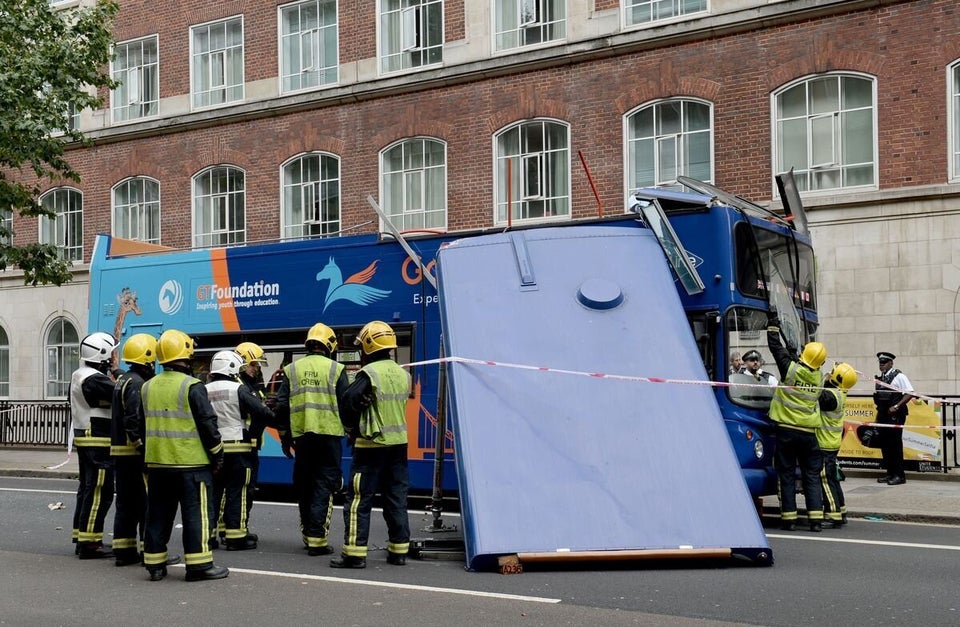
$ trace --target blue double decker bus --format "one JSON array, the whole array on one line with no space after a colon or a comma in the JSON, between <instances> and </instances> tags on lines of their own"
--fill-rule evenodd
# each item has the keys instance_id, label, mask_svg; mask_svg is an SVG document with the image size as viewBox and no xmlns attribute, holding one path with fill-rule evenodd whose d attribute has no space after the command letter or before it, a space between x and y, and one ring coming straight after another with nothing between
<instances>
[{"instance_id":1,"label":"blue double decker bus","mask_svg":"<svg viewBox=\"0 0 960 627\"><path fill-rule=\"evenodd\" d=\"M177 250L99 235L91 263L89 330L115 333L120 343L134 333L158 334L175 327L197 339L194 373L202 377L212 354L250 340L264 348L268 364L263 368L266 385L281 366L302 355L307 329L321 321L336 330L340 349L336 355L351 374L359 368L359 353L352 343L362 326L373 319L387 321L398 333L397 361L402 364L430 363L411 366L415 394L407 404L411 489L429 491L441 475L443 491L456 491L451 430L438 431L441 379L439 366L441 325L433 270L438 249L449 242L483 233L475 232L400 235L369 234L195 250ZM673 269L690 326L703 358L706 384L715 384L716 398L751 494L757 497L775 492L772 429L766 413L773 393L749 384L746 374L728 372L726 364L731 351L760 350L766 357L765 332L772 293L771 276L781 277L804 335L817 326L812 247L807 234L762 209L700 183L693 193L645 188L632 195L633 210L611 217L523 227L599 224L629 229L654 228ZM286 484L292 480L292 462L283 456L277 434L268 429L261 452L260 482ZM642 354L645 372L656 374L652 363L670 356ZM444 461L437 473L436 451L443 451Z\"/></svg>"}]
</instances>

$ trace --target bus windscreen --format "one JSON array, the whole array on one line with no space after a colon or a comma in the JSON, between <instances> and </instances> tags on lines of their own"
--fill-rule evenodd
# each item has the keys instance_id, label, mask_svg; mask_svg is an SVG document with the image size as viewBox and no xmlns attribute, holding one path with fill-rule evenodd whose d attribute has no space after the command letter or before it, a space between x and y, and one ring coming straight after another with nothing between
<instances>
[{"instance_id":1,"label":"bus windscreen","mask_svg":"<svg viewBox=\"0 0 960 627\"><path fill-rule=\"evenodd\" d=\"M785 281L790 291L795 305L809 311L816 311L814 254L810 247L776 231L756 227L743 221L735 227L735 264L738 289L745 295L767 300L769 283L768 268L771 261Z\"/></svg>"}]
</instances>

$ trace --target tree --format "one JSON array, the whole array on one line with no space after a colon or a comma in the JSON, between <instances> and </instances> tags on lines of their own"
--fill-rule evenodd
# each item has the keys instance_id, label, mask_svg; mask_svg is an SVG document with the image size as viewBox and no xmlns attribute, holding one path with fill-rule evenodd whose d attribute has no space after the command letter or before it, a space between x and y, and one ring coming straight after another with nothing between
<instances>
[{"instance_id":1,"label":"tree","mask_svg":"<svg viewBox=\"0 0 960 627\"><path fill-rule=\"evenodd\" d=\"M68 143L89 144L88 140L71 122L74 112L102 107L105 99L98 94L117 85L110 78L108 67L113 39L111 26L120 6L113 0L95 0L93 5L61 10L51 7L49 0L0 0L0 215L0 271L14 265L23 271L25 284L63 284L71 279L68 263L61 259L55 246L36 243L13 246L12 215L55 217L56 213L41 206L36 200L46 181L79 182L80 178L63 153Z\"/></svg>"}]
</instances>

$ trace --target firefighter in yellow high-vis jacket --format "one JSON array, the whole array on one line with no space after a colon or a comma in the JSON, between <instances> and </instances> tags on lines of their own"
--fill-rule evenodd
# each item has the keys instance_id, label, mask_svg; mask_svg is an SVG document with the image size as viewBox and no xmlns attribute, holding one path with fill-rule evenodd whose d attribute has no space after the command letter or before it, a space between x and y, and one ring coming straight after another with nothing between
<instances>
[{"instance_id":1,"label":"firefighter in yellow high-vis jacket","mask_svg":"<svg viewBox=\"0 0 960 627\"><path fill-rule=\"evenodd\" d=\"M406 421L405 416L406 401L411 395L411 376L391 358L391 350L397 348L396 334L387 323L374 321L365 325L356 339L362 350L362 367L344 397L341 407L341 417L355 440L349 481L346 485L344 511L345 534L341 557L331 561L331 568L365 568L372 504L375 493L379 491L383 497L383 515L388 528L387 563L400 566L405 565L410 536L407 505L409 483Z\"/></svg>"},{"instance_id":2,"label":"firefighter in yellow high-vis jacket","mask_svg":"<svg viewBox=\"0 0 960 627\"><path fill-rule=\"evenodd\" d=\"M200 380L192 376L190 360L194 352L194 341L182 331L171 329L162 334L158 343L158 360L165 370L142 385L141 399L145 420L145 462L147 469L147 504L144 545L144 564L150 574L150 581L158 581L166 577L167 545L179 507L183 529L182 539L187 581L221 579L228 575L228 568L215 566L208 542L213 522L213 474L223 466L223 449L216 414L208 399L206 388Z\"/></svg>"}]
</instances>

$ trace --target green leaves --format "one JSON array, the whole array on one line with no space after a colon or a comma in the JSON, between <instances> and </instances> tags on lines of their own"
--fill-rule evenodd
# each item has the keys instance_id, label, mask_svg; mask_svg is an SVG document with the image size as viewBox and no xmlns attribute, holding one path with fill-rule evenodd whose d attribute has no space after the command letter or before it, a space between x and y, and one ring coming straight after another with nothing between
<instances>
[{"instance_id":1,"label":"green leaves","mask_svg":"<svg viewBox=\"0 0 960 627\"><path fill-rule=\"evenodd\" d=\"M63 153L67 142L86 142L84 135L71 127L72 111L103 108L104 100L99 94L116 86L109 76L109 63L113 39L111 26L120 6L113 0L98 0L94 6L57 10L46 0L0 0L0 211L10 210L24 216L50 215L36 203L39 192L62 182L79 181L79 176ZM6 238L0 246L0 269L15 266L23 270L26 284L51 283L59 285L70 280L69 266L58 258L56 247L37 244L20 247L11 245L12 238Z\"/></svg>"}]
</instances>

